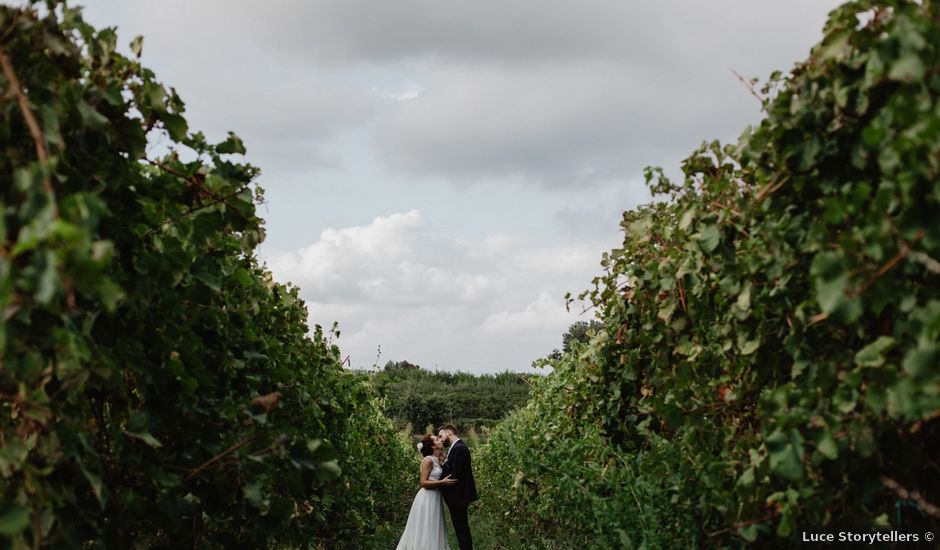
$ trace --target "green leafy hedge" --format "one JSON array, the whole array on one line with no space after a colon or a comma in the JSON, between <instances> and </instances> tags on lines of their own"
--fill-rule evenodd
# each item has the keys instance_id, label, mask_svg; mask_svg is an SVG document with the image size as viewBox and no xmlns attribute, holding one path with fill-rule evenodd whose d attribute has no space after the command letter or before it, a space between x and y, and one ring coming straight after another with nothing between
<instances>
[{"instance_id":1,"label":"green leafy hedge","mask_svg":"<svg viewBox=\"0 0 940 550\"><path fill-rule=\"evenodd\" d=\"M774 75L764 91L766 117L734 146L706 143L683 163L684 183L676 186L655 169L646 174L653 191L669 198L623 215L624 246L603 256L604 273L587 294L604 325L591 340L548 362L555 372L535 388L529 405L497 429L480 455L482 494L511 528L550 538L616 546L719 546L757 541L782 544L797 528L897 523L895 484L918 491L925 501L940 501L940 420L940 6L936 2L854 1L831 12L821 43L787 76ZM938 524L923 510L905 509L900 523Z\"/></svg>"},{"instance_id":2,"label":"green leafy hedge","mask_svg":"<svg viewBox=\"0 0 940 550\"><path fill-rule=\"evenodd\" d=\"M464 433L470 430L477 431L494 426L511 411L523 405L528 400L530 380L535 376L506 371L502 373L477 375L460 372L429 371L406 362L397 363L389 362L382 371L360 373L370 377L383 400L383 412L401 429L410 428L413 433L423 434L428 426L437 427L444 423L451 423Z\"/></svg>"},{"instance_id":3,"label":"green leafy hedge","mask_svg":"<svg viewBox=\"0 0 940 550\"><path fill-rule=\"evenodd\" d=\"M316 547L355 547L359 538L406 507L397 502L407 491L414 458L407 442L380 413L372 389L340 366L339 351L318 327L308 337L307 312L295 289L276 283L251 253L265 235L254 205L263 199L255 168L236 160L246 150L235 134L215 145L187 127L181 99L135 59L117 53L115 29L95 30L83 21L79 10L53 0L20 9L0 6L0 347L0 534L16 546L101 547L259 547L288 544ZM130 47L138 58L143 42L137 38Z\"/></svg>"}]
</instances>

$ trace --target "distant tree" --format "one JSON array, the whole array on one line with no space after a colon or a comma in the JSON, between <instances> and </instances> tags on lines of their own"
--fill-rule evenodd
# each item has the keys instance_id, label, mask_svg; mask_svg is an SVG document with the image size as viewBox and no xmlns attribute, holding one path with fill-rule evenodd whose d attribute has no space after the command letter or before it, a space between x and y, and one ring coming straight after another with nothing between
<instances>
[{"instance_id":1,"label":"distant tree","mask_svg":"<svg viewBox=\"0 0 940 550\"><path fill-rule=\"evenodd\" d=\"M552 352L548 354L548 359L560 359L563 353L567 353L571 350L573 342L587 343L591 333L599 330L603 328L603 324L595 319L590 321L578 321L570 325L567 331L562 335L562 349L555 348Z\"/></svg>"},{"instance_id":2,"label":"distant tree","mask_svg":"<svg viewBox=\"0 0 940 550\"><path fill-rule=\"evenodd\" d=\"M562 336L563 344L562 353L570 352L573 342L587 343L591 333L602 329L604 325L595 319L590 321L578 321L570 325L567 332Z\"/></svg>"},{"instance_id":3,"label":"distant tree","mask_svg":"<svg viewBox=\"0 0 940 550\"><path fill-rule=\"evenodd\" d=\"M529 394L529 379L536 375L508 372L476 375L464 372L429 371L407 361L389 362L378 372L361 372L361 376L370 376L375 388L382 397L384 412L400 428L420 429L428 425L436 426L445 422L452 423L463 430L485 426L492 426L511 411L525 404Z\"/></svg>"},{"instance_id":4,"label":"distant tree","mask_svg":"<svg viewBox=\"0 0 940 550\"><path fill-rule=\"evenodd\" d=\"M411 363L405 360L400 361L388 361L385 365L383 370L386 372L390 372L413 371L420 370L421 367L419 365Z\"/></svg>"}]
</instances>

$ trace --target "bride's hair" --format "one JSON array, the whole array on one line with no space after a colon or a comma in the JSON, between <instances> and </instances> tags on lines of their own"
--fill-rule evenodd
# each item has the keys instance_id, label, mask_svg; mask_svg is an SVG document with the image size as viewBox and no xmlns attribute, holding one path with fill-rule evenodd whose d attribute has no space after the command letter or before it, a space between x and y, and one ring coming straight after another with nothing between
<instances>
[{"instance_id":1,"label":"bride's hair","mask_svg":"<svg viewBox=\"0 0 940 550\"><path fill-rule=\"evenodd\" d=\"M430 456L434 451L434 441L432 435L426 435L421 441L421 447L418 451L425 457Z\"/></svg>"}]
</instances>

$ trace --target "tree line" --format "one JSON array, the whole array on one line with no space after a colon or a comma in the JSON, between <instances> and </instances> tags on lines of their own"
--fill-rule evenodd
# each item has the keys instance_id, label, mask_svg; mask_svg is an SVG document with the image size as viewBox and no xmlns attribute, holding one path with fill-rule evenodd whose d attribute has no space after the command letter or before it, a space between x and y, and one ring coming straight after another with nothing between
<instances>
[{"instance_id":1,"label":"tree line","mask_svg":"<svg viewBox=\"0 0 940 550\"><path fill-rule=\"evenodd\" d=\"M422 434L444 423L452 423L462 431L479 433L494 426L511 411L525 404L529 397L529 390L532 379L539 375L508 372L479 375L463 372L430 371L407 361L390 361L379 371L359 371L360 375L369 378L383 400L382 412L399 428L417 434Z\"/></svg>"}]
</instances>

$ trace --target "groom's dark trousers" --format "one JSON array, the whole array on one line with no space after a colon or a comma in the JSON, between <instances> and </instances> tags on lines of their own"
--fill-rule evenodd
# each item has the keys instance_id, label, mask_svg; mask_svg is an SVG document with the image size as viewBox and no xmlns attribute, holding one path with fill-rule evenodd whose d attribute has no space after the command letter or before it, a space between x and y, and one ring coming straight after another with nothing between
<instances>
[{"instance_id":1,"label":"groom's dark trousers","mask_svg":"<svg viewBox=\"0 0 940 550\"><path fill-rule=\"evenodd\" d=\"M471 458L469 450L463 441L458 440L453 445L443 466L442 478L450 475L458 482L452 486L443 488L443 497L450 511L453 526L459 545L460 550L472 550L472 540L468 520L468 508L470 503L478 499L477 491L472 472Z\"/></svg>"},{"instance_id":2,"label":"groom's dark trousers","mask_svg":"<svg viewBox=\"0 0 940 550\"><path fill-rule=\"evenodd\" d=\"M449 506L450 513L452 522L459 546L460 550L472 550L472 539L468 519L468 506Z\"/></svg>"}]
</instances>

